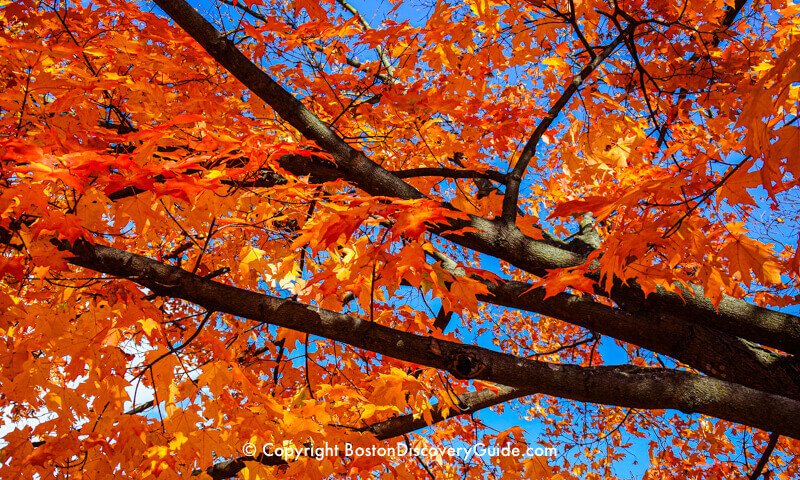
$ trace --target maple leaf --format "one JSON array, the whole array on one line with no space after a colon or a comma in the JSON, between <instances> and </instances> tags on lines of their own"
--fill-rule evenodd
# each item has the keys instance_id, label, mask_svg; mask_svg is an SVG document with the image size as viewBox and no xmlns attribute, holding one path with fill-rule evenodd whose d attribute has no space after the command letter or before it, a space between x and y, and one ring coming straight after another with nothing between
<instances>
[{"instance_id":1,"label":"maple leaf","mask_svg":"<svg viewBox=\"0 0 800 480\"><path fill-rule=\"evenodd\" d=\"M751 270L757 279L764 284L781 284L781 269L779 263L775 260L769 247L740 234L731 241L720 251L720 255L727 256L732 274L739 273L743 282L747 285L753 283L753 278L750 274Z\"/></svg>"},{"instance_id":2,"label":"maple leaf","mask_svg":"<svg viewBox=\"0 0 800 480\"><path fill-rule=\"evenodd\" d=\"M293 0L293 4L296 11L300 9L305 9L310 17L314 20L327 20L327 15L325 10L319 3L312 0Z\"/></svg>"},{"instance_id":3,"label":"maple leaf","mask_svg":"<svg viewBox=\"0 0 800 480\"><path fill-rule=\"evenodd\" d=\"M553 218L561 216L580 214L587 212L593 213L598 222L604 219L618 207L615 203L607 198L598 196L584 198L579 200L571 200L560 204L554 209L549 218Z\"/></svg>"},{"instance_id":4,"label":"maple leaf","mask_svg":"<svg viewBox=\"0 0 800 480\"><path fill-rule=\"evenodd\" d=\"M581 267L576 269L559 269L550 271L542 281L533 285L528 291L532 290L544 285L546 293L544 299L565 291L570 288L574 288L585 293L592 294L594 286L597 283L586 276L586 270Z\"/></svg>"}]
</instances>

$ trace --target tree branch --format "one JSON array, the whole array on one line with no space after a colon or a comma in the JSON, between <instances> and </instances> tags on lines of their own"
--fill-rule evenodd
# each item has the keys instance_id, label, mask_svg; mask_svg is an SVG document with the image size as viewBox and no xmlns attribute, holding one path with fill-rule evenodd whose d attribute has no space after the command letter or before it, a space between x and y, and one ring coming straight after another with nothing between
<instances>
[{"instance_id":1,"label":"tree branch","mask_svg":"<svg viewBox=\"0 0 800 480\"><path fill-rule=\"evenodd\" d=\"M711 329L701 324L681 320L667 313L645 311L632 313L596 302L589 297L570 294L564 292L548 296L545 287L533 288L529 283L514 281L501 281L487 280L476 274L470 278L483 282L490 294L476 296L479 300L496 305L541 314L573 324L673 358L701 372L719 379L735 382L748 387L788 397L800 401L800 362L794 357L773 352L735 336ZM434 249L432 254L446 271L455 276L463 276L464 272L453 260Z\"/></svg>"},{"instance_id":2,"label":"tree branch","mask_svg":"<svg viewBox=\"0 0 800 480\"><path fill-rule=\"evenodd\" d=\"M444 167L423 167L405 170L395 171L390 172L397 177L402 179L426 176L436 176L446 178L483 178L491 180L501 184L506 184L506 175L500 172L490 170L482 172L471 170L462 170Z\"/></svg>"},{"instance_id":3,"label":"tree branch","mask_svg":"<svg viewBox=\"0 0 800 480\"><path fill-rule=\"evenodd\" d=\"M471 414L483 409L525 396L532 392L504 387L497 394L487 389L475 392L468 392L456 397L461 408L450 408L446 416L438 405L432 409L432 425L454 417ZM374 434L378 440L385 440L401 436L429 426L421 415L407 414L396 417L359 429L360 431ZM219 463L209 467L205 472L215 480L220 480L233 477L246 466L245 462L254 461L266 465L280 465L286 463L282 458L260 455L256 457L240 457L234 460Z\"/></svg>"},{"instance_id":4,"label":"tree branch","mask_svg":"<svg viewBox=\"0 0 800 480\"><path fill-rule=\"evenodd\" d=\"M260 294L216 282L139 255L79 240L72 245L60 241L60 248L67 249L75 256L68 260L73 264L118 277L130 279L160 295L183 299L205 308L330 339L397 359L448 371L457 377L483 380L544 394L579 401L643 409L673 409L688 413L699 413L800 439L800 401L758 391L736 384L683 371L625 365L588 367L556 364L522 358L478 347L417 335L353 317L264 294Z\"/></svg>"},{"instance_id":5,"label":"tree branch","mask_svg":"<svg viewBox=\"0 0 800 480\"><path fill-rule=\"evenodd\" d=\"M632 22L620 34L583 68L579 74L572 79L556 102L548 111L546 115L539 123L523 149L513 169L509 172L507 185L503 202L502 219L509 224L514 224L516 220L520 184L527 168L535 153L539 141L546 131L580 86L602 62L612 54L619 44L623 42L627 36L633 33L638 23Z\"/></svg>"},{"instance_id":6,"label":"tree branch","mask_svg":"<svg viewBox=\"0 0 800 480\"><path fill-rule=\"evenodd\" d=\"M771 455L779 439L780 435L775 433L771 433L769 439L768 444L763 453L752 474L748 476L748 480L757 480L761 474L764 468L768 462Z\"/></svg>"}]
</instances>

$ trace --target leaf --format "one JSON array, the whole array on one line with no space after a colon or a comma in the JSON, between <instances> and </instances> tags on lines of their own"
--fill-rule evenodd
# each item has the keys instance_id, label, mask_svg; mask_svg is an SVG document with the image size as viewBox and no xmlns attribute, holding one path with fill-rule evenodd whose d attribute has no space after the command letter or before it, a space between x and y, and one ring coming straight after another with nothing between
<instances>
[{"instance_id":1,"label":"leaf","mask_svg":"<svg viewBox=\"0 0 800 480\"><path fill-rule=\"evenodd\" d=\"M319 2L315 2L311 0L293 0L293 4L296 12L300 9L305 9L310 17L314 20L327 20L326 11L322 7Z\"/></svg>"},{"instance_id":2,"label":"leaf","mask_svg":"<svg viewBox=\"0 0 800 480\"><path fill-rule=\"evenodd\" d=\"M545 299L563 292L568 289L573 288L586 293L593 294L596 282L586 276L586 272L584 268L578 268L576 269L558 269L550 271L543 281L536 283L529 289L525 293L541 286L545 286Z\"/></svg>"},{"instance_id":3,"label":"leaf","mask_svg":"<svg viewBox=\"0 0 800 480\"><path fill-rule=\"evenodd\" d=\"M747 285L753 283L753 278L750 274L751 270L755 274L755 278L763 284L771 284L775 285L781 283L781 270L780 266L773 256L770 248L743 235L738 235L720 251L720 255L728 256L731 274L740 274L743 282Z\"/></svg>"}]
</instances>

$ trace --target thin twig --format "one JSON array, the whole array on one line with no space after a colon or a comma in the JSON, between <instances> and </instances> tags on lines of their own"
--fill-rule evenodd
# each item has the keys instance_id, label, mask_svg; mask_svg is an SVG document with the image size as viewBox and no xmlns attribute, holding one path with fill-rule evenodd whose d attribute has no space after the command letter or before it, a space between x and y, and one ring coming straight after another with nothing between
<instances>
[{"instance_id":1,"label":"thin twig","mask_svg":"<svg viewBox=\"0 0 800 480\"><path fill-rule=\"evenodd\" d=\"M177 347L171 347L167 353L163 354L156 359L152 362L141 372L134 377L135 378L139 377L149 370L152 371L152 367L161 360L166 357L182 349L188 345L191 341L195 339L209 319L211 315L216 312L208 311L205 316L196 330L187 340Z\"/></svg>"},{"instance_id":2,"label":"thin twig","mask_svg":"<svg viewBox=\"0 0 800 480\"><path fill-rule=\"evenodd\" d=\"M203 255L207 249L211 238L212 238L214 232L213 231L216 221L216 217L214 217L209 227L209 230L205 240L202 248L199 254L194 267L192 271L193 275L197 271L200 265Z\"/></svg>"},{"instance_id":3,"label":"thin twig","mask_svg":"<svg viewBox=\"0 0 800 480\"><path fill-rule=\"evenodd\" d=\"M351 5L345 0L336 0L338 3L356 17L356 18L365 30L372 30L372 28L368 21L360 13L356 8ZM383 50L382 46L377 45L375 49L378 54L381 63L386 69L392 84L396 81L393 76L394 68Z\"/></svg>"}]
</instances>

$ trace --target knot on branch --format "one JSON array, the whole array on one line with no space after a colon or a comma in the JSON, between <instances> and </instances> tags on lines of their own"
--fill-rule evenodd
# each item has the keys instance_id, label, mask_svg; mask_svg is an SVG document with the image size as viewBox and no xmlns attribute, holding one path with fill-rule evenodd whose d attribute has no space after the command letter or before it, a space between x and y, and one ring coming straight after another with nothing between
<instances>
[{"instance_id":1,"label":"knot on branch","mask_svg":"<svg viewBox=\"0 0 800 480\"><path fill-rule=\"evenodd\" d=\"M459 353L451 358L448 370L455 376L460 379L469 379L474 378L486 369L486 365L477 358L477 356L471 353Z\"/></svg>"},{"instance_id":2,"label":"knot on branch","mask_svg":"<svg viewBox=\"0 0 800 480\"><path fill-rule=\"evenodd\" d=\"M217 32L210 40L211 47L219 53L223 53L230 49L231 45L230 46L230 41L226 36L219 32Z\"/></svg>"}]
</instances>

